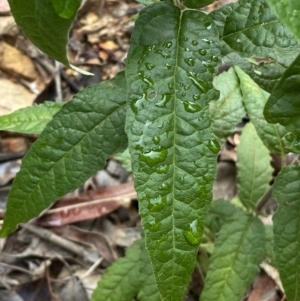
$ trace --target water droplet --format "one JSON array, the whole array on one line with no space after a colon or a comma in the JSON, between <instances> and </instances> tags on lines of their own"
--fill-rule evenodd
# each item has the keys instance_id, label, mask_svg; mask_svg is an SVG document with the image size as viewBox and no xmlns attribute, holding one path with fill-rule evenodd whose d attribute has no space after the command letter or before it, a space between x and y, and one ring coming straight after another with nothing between
<instances>
[{"instance_id":1,"label":"water droplet","mask_svg":"<svg viewBox=\"0 0 300 301\"><path fill-rule=\"evenodd\" d=\"M188 41L188 37L183 37L183 41Z\"/></svg>"},{"instance_id":2,"label":"water droplet","mask_svg":"<svg viewBox=\"0 0 300 301\"><path fill-rule=\"evenodd\" d=\"M210 139L208 142L207 146L211 152L215 153L213 154L218 154L219 150L220 150L220 146L219 143L217 139Z\"/></svg>"},{"instance_id":3,"label":"water droplet","mask_svg":"<svg viewBox=\"0 0 300 301\"><path fill-rule=\"evenodd\" d=\"M162 129L164 126L164 122L162 123L157 126L159 128L157 129Z\"/></svg>"},{"instance_id":4,"label":"water droplet","mask_svg":"<svg viewBox=\"0 0 300 301\"><path fill-rule=\"evenodd\" d=\"M163 47L166 48L171 48L172 46L172 42L167 42L163 44Z\"/></svg>"},{"instance_id":5,"label":"water droplet","mask_svg":"<svg viewBox=\"0 0 300 301\"><path fill-rule=\"evenodd\" d=\"M138 60L138 64L141 64L149 52L153 50L155 47L155 45L151 45L153 46L148 46L144 47L142 55L139 61Z\"/></svg>"},{"instance_id":6,"label":"water droplet","mask_svg":"<svg viewBox=\"0 0 300 301\"><path fill-rule=\"evenodd\" d=\"M198 53L203 56L207 54L207 51L204 49L200 49L199 48Z\"/></svg>"},{"instance_id":7,"label":"water droplet","mask_svg":"<svg viewBox=\"0 0 300 301\"><path fill-rule=\"evenodd\" d=\"M190 49L186 47L183 49L187 52L190 52Z\"/></svg>"},{"instance_id":8,"label":"water droplet","mask_svg":"<svg viewBox=\"0 0 300 301\"><path fill-rule=\"evenodd\" d=\"M138 74L139 78L144 82L147 84L149 85L147 86L151 86L155 83L154 82L149 76L145 76L143 71L139 71Z\"/></svg>"},{"instance_id":9,"label":"water droplet","mask_svg":"<svg viewBox=\"0 0 300 301\"><path fill-rule=\"evenodd\" d=\"M164 64L164 65L167 69L171 69L172 67L172 65L167 63Z\"/></svg>"},{"instance_id":10,"label":"water droplet","mask_svg":"<svg viewBox=\"0 0 300 301\"><path fill-rule=\"evenodd\" d=\"M208 63L204 61L202 61L202 63L206 68L209 72L214 73L214 67L212 66Z\"/></svg>"},{"instance_id":11,"label":"water droplet","mask_svg":"<svg viewBox=\"0 0 300 301\"><path fill-rule=\"evenodd\" d=\"M160 186L158 188L159 190L166 191L170 189L170 184L169 184L165 182Z\"/></svg>"},{"instance_id":12,"label":"water droplet","mask_svg":"<svg viewBox=\"0 0 300 301\"><path fill-rule=\"evenodd\" d=\"M194 59L190 57L191 58L184 59L184 60L188 65L192 67L195 66L195 60Z\"/></svg>"},{"instance_id":13,"label":"water droplet","mask_svg":"<svg viewBox=\"0 0 300 301\"><path fill-rule=\"evenodd\" d=\"M185 111L191 113L195 113L201 110L201 107L190 101L185 101L183 102Z\"/></svg>"},{"instance_id":14,"label":"water droplet","mask_svg":"<svg viewBox=\"0 0 300 301\"><path fill-rule=\"evenodd\" d=\"M165 206L167 202L167 198L168 197L164 196L163 197L159 195L160 196L154 197L156 198L151 198L149 201L148 208L149 210L157 212L157 211L161 211Z\"/></svg>"},{"instance_id":15,"label":"water droplet","mask_svg":"<svg viewBox=\"0 0 300 301\"><path fill-rule=\"evenodd\" d=\"M208 44L210 44L212 41L208 39L204 38L202 38L202 41Z\"/></svg>"},{"instance_id":16,"label":"water droplet","mask_svg":"<svg viewBox=\"0 0 300 301\"><path fill-rule=\"evenodd\" d=\"M179 181L181 184L185 184L185 180L184 176L181 176L179 180Z\"/></svg>"},{"instance_id":17,"label":"water droplet","mask_svg":"<svg viewBox=\"0 0 300 301\"><path fill-rule=\"evenodd\" d=\"M237 43L240 43L241 41L238 37L236 40Z\"/></svg>"},{"instance_id":18,"label":"water droplet","mask_svg":"<svg viewBox=\"0 0 300 301\"><path fill-rule=\"evenodd\" d=\"M166 108L167 105L170 100L171 100L172 94L171 94L166 93L162 94L162 99L154 104L156 105L154 106L161 108Z\"/></svg>"},{"instance_id":19,"label":"water droplet","mask_svg":"<svg viewBox=\"0 0 300 301\"><path fill-rule=\"evenodd\" d=\"M160 54L162 57L166 59L172 57L170 55L166 53L162 50L157 50L156 53Z\"/></svg>"},{"instance_id":20,"label":"water droplet","mask_svg":"<svg viewBox=\"0 0 300 301\"><path fill-rule=\"evenodd\" d=\"M150 63L146 63L145 65L148 70L152 70L155 66L155 65Z\"/></svg>"},{"instance_id":21,"label":"water droplet","mask_svg":"<svg viewBox=\"0 0 300 301\"><path fill-rule=\"evenodd\" d=\"M158 136L154 136L152 139L153 143L155 144L159 144L160 142L160 137Z\"/></svg>"},{"instance_id":22,"label":"water droplet","mask_svg":"<svg viewBox=\"0 0 300 301\"><path fill-rule=\"evenodd\" d=\"M182 97L185 97L186 95L185 91L184 93L183 91L181 94Z\"/></svg>"},{"instance_id":23,"label":"water droplet","mask_svg":"<svg viewBox=\"0 0 300 301\"><path fill-rule=\"evenodd\" d=\"M193 98L195 101L200 99L201 95L200 97L200 94L195 94L194 93Z\"/></svg>"},{"instance_id":24,"label":"water droplet","mask_svg":"<svg viewBox=\"0 0 300 301\"><path fill-rule=\"evenodd\" d=\"M186 91L190 89L190 85L186 85L185 87L184 85L184 88Z\"/></svg>"},{"instance_id":25,"label":"water droplet","mask_svg":"<svg viewBox=\"0 0 300 301\"><path fill-rule=\"evenodd\" d=\"M198 45L198 41L194 40L193 39L192 44L193 46L197 46Z\"/></svg>"},{"instance_id":26,"label":"water droplet","mask_svg":"<svg viewBox=\"0 0 300 301\"><path fill-rule=\"evenodd\" d=\"M168 88L171 90L172 90L174 86L173 87L173 82L169 82L168 84Z\"/></svg>"},{"instance_id":27,"label":"water droplet","mask_svg":"<svg viewBox=\"0 0 300 301\"><path fill-rule=\"evenodd\" d=\"M169 166L167 165L163 165L159 166L156 170L156 172L159 174L167 174L168 170L169 170Z\"/></svg>"},{"instance_id":28,"label":"water droplet","mask_svg":"<svg viewBox=\"0 0 300 301\"><path fill-rule=\"evenodd\" d=\"M206 93L209 89L209 87L207 83L197 77L197 75L193 72L187 72L187 76L191 79L193 83L201 92Z\"/></svg>"},{"instance_id":29,"label":"water droplet","mask_svg":"<svg viewBox=\"0 0 300 301\"><path fill-rule=\"evenodd\" d=\"M259 9L258 14L262 14L264 9L264 5L262 3L259 7Z\"/></svg>"},{"instance_id":30,"label":"water droplet","mask_svg":"<svg viewBox=\"0 0 300 301\"><path fill-rule=\"evenodd\" d=\"M185 231L183 231L183 234L188 243L189 243L192 245L198 245L200 242L202 237L203 229L203 228L200 222L197 221L199 220L194 220L193 222L189 224L189 230Z\"/></svg>"},{"instance_id":31,"label":"water droplet","mask_svg":"<svg viewBox=\"0 0 300 301\"><path fill-rule=\"evenodd\" d=\"M147 227L150 231L155 232L157 232L161 226L161 222L157 222L155 218L153 218L150 216L149 217L147 216L148 217L148 221L146 225L146 229ZM149 218L151 217L151 219Z\"/></svg>"},{"instance_id":32,"label":"water droplet","mask_svg":"<svg viewBox=\"0 0 300 301\"><path fill-rule=\"evenodd\" d=\"M213 55L211 58L212 61L217 62L219 61L219 58L218 57Z\"/></svg>"},{"instance_id":33,"label":"water droplet","mask_svg":"<svg viewBox=\"0 0 300 301\"><path fill-rule=\"evenodd\" d=\"M138 113L138 111L144 108L145 94L143 94L143 96L138 99L134 99L130 101L130 106L133 112L136 114Z\"/></svg>"},{"instance_id":34,"label":"water droplet","mask_svg":"<svg viewBox=\"0 0 300 301\"><path fill-rule=\"evenodd\" d=\"M145 153L140 154L139 159L144 162L149 166L152 167L157 164L162 162L167 159L168 151L165 149L159 149L157 150L152 150L148 152L143 152Z\"/></svg>"},{"instance_id":35,"label":"water droplet","mask_svg":"<svg viewBox=\"0 0 300 301\"><path fill-rule=\"evenodd\" d=\"M212 23L209 21L208 21L204 23L204 25L209 31L212 27Z\"/></svg>"},{"instance_id":36,"label":"water droplet","mask_svg":"<svg viewBox=\"0 0 300 301\"><path fill-rule=\"evenodd\" d=\"M150 101L152 101L156 98L157 94L157 92L153 90L151 91L149 91L149 92L146 99Z\"/></svg>"},{"instance_id":37,"label":"water droplet","mask_svg":"<svg viewBox=\"0 0 300 301\"><path fill-rule=\"evenodd\" d=\"M183 87L184 85L185 84L181 82L180 85L180 87Z\"/></svg>"}]
</instances>

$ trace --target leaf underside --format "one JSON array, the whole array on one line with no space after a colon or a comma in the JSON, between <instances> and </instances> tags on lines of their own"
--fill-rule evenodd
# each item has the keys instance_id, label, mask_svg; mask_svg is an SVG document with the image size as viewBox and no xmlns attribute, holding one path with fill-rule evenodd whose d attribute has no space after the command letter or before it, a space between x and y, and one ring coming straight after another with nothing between
<instances>
[{"instance_id":1,"label":"leaf underside","mask_svg":"<svg viewBox=\"0 0 300 301\"><path fill-rule=\"evenodd\" d=\"M226 138L234 132L237 124L239 123L246 114L246 113L242 99L242 94L240 90L239 80L234 70L234 68L230 68L227 72L224 72L219 75L215 77L213 83L215 88L220 91L220 98L216 101L210 102L210 114L213 121L213 131L218 137L222 138Z\"/></svg>"},{"instance_id":2,"label":"leaf underside","mask_svg":"<svg viewBox=\"0 0 300 301\"><path fill-rule=\"evenodd\" d=\"M3 130L28 134L39 134L43 131L47 124L51 121L53 117L62 107L65 103L45 102L39 105L35 105L17 110L10 114L2 116L0 116L0 130Z\"/></svg>"},{"instance_id":3,"label":"leaf underside","mask_svg":"<svg viewBox=\"0 0 300 301\"><path fill-rule=\"evenodd\" d=\"M161 2L141 11L135 27L127 60L126 76L128 83L128 107L126 124L136 189L138 194L140 212L146 237L146 244L149 251L159 289L163 300L181 301L186 291L195 262L195 258L201 238L208 208L212 197L212 186L215 175L216 158L219 150L219 145L210 128L211 122L209 116L209 101L217 99L219 95L212 85L213 74L218 63L220 53L218 43L218 35L213 23L208 16L200 12L191 10L180 11L180 9L170 4Z\"/></svg>"},{"instance_id":4,"label":"leaf underside","mask_svg":"<svg viewBox=\"0 0 300 301\"><path fill-rule=\"evenodd\" d=\"M237 168L238 172L237 181L238 193L240 200L246 208L254 209L260 199L266 192L269 188L269 184L272 179L272 173L273 171L270 164L271 158L268 150L259 137L252 123L248 123L243 129L239 144L237 148Z\"/></svg>"},{"instance_id":5,"label":"leaf underside","mask_svg":"<svg viewBox=\"0 0 300 301\"><path fill-rule=\"evenodd\" d=\"M267 148L271 151L281 156L286 154L290 152L290 142L285 138L288 132L282 125L278 124L269 124L265 119L263 113L264 107L270 94L263 90L244 72L238 67L235 67L235 70L240 80L240 86L243 96L243 101L247 112L259 136Z\"/></svg>"},{"instance_id":6,"label":"leaf underside","mask_svg":"<svg viewBox=\"0 0 300 301\"><path fill-rule=\"evenodd\" d=\"M123 97L126 93L126 80L123 72L115 78L97 85L88 87L79 93L58 112L39 137L23 160L21 168L14 181L13 186L8 196L7 208L3 226L0 232L0 236L5 236L16 230L18 223L23 223L38 215L56 200L65 194L76 189L81 185L93 174L104 166L108 157L113 154L124 150L127 146L127 137L124 130L126 111L126 101Z\"/></svg>"},{"instance_id":7,"label":"leaf underside","mask_svg":"<svg viewBox=\"0 0 300 301\"><path fill-rule=\"evenodd\" d=\"M299 53L299 44L293 35L276 17L268 6L265 0L241 0L237 3L232 3L214 11L210 14L216 23L218 28L222 45L222 51L223 61L231 65L238 65L245 71L258 83L260 87L269 92L272 90L286 69L292 62Z\"/></svg>"},{"instance_id":8,"label":"leaf underside","mask_svg":"<svg viewBox=\"0 0 300 301\"><path fill-rule=\"evenodd\" d=\"M248 213L238 209L234 216L228 219L226 223L221 229L217 238L213 254L210 259L210 263L207 275L205 281L205 285L200 297L200 301L239 301L259 270L259 265L263 259L265 254L265 234L264 227L261 221L257 218Z\"/></svg>"},{"instance_id":9,"label":"leaf underside","mask_svg":"<svg viewBox=\"0 0 300 301\"><path fill-rule=\"evenodd\" d=\"M81 4L81 0L70 0L66 1L56 0L26 0L26 6L23 0L9 0L10 8L16 22L25 34L34 45L57 61L82 73L89 75L90 73L87 72L71 65L67 57L67 48L69 32L71 26L76 16L77 11Z\"/></svg>"},{"instance_id":10,"label":"leaf underside","mask_svg":"<svg viewBox=\"0 0 300 301\"><path fill-rule=\"evenodd\" d=\"M284 168L277 177L273 189L273 195L279 205L278 209L273 218L274 226L274 249L277 267L279 271L281 280L288 300L295 301L300 299L300 261L299 257L300 241L299 232L300 234L300 205L299 201L300 197L300 167L295 165Z\"/></svg>"}]
</instances>

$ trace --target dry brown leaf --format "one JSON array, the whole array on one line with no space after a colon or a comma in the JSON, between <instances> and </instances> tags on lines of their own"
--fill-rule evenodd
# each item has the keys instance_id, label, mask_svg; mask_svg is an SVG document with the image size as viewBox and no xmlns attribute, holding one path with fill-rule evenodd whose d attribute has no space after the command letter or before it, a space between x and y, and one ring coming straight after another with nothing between
<instances>
[{"instance_id":1,"label":"dry brown leaf","mask_svg":"<svg viewBox=\"0 0 300 301\"><path fill-rule=\"evenodd\" d=\"M19 29L15 22L14 18L11 16L2 16L0 19L0 33L1 37L3 35L7 36L14 37L18 34L20 30Z\"/></svg>"},{"instance_id":2,"label":"dry brown leaf","mask_svg":"<svg viewBox=\"0 0 300 301\"><path fill-rule=\"evenodd\" d=\"M37 72L33 63L31 59L16 48L3 41L0 41L0 69L6 72L11 75L16 76L20 76L30 81L34 81L38 76Z\"/></svg>"},{"instance_id":3,"label":"dry brown leaf","mask_svg":"<svg viewBox=\"0 0 300 301\"><path fill-rule=\"evenodd\" d=\"M10 7L7 0L0 0L0 12L1 14L5 14L10 12Z\"/></svg>"},{"instance_id":4,"label":"dry brown leaf","mask_svg":"<svg viewBox=\"0 0 300 301\"><path fill-rule=\"evenodd\" d=\"M111 40L107 40L106 42L99 43L99 47L105 50L109 50L113 51L119 48L119 47L115 42Z\"/></svg>"}]
</instances>

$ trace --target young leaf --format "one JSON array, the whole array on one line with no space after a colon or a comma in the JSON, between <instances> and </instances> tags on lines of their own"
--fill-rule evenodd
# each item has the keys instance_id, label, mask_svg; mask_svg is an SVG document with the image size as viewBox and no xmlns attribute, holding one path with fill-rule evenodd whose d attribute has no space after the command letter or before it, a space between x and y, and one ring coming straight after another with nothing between
<instances>
[{"instance_id":1,"label":"young leaf","mask_svg":"<svg viewBox=\"0 0 300 301\"><path fill-rule=\"evenodd\" d=\"M167 3L161 2L141 10L132 38L132 43L128 54L126 73L128 85L128 107L126 124L136 189L138 194L140 211L146 236L146 243L154 269L162 300L182 301L194 267L196 255L201 238L208 208L212 197L212 187L215 174L216 159L219 149L219 145L210 128L211 123L208 109L210 100L217 99L218 94L212 85L213 74L219 59L218 34L210 18L203 13L193 10L181 10L177 7Z\"/></svg>"},{"instance_id":2,"label":"young leaf","mask_svg":"<svg viewBox=\"0 0 300 301\"><path fill-rule=\"evenodd\" d=\"M126 103L124 97L126 90L126 80L123 72L115 78L97 85L88 87L78 94L60 110L46 127L38 139L32 146L28 154L24 157L20 172L16 176L11 190L8 196L7 208L3 226L0 232L0 236L8 235L16 229L18 223L26 222L30 219L37 216L53 202L65 194L75 189L82 184L94 173L105 166L106 159L111 155L127 148L127 139L124 129L126 110Z\"/></svg>"},{"instance_id":3,"label":"young leaf","mask_svg":"<svg viewBox=\"0 0 300 301\"><path fill-rule=\"evenodd\" d=\"M241 121L246 114L242 100L242 96L239 84L239 80L235 73L234 68L230 68L227 72L224 72L219 75L215 77L213 83L215 88L220 91L220 98L216 101L210 102L210 114L213 121L213 126L212 124L213 131L217 136L221 138L225 138L232 134L235 130L237 123Z\"/></svg>"},{"instance_id":4,"label":"young leaf","mask_svg":"<svg viewBox=\"0 0 300 301\"><path fill-rule=\"evenodd\" d=\"M239 2L226 5L210 14L216 23L218 27L222 44L222 49L223 61L230 64L238 65L245 71L265 90L270 92L278 81L286 69L299 53L299 44L292 33L279 21L268 6L265 0L240 0Z\"/></svg>"},{"instance_id":5,"label":"young leaf","mask_svg":"<svg viewBox=\"0 0 300 301\"><path fill-rule=\"evenodd\" d=\"M264 145L257 133L252 123L248 123L243 129L240 139L240 143L237 148L237 167L238 173L237 180L238 194L241 201L246 208L254 209L260 199L266 192L269 188L269 184L272 179L272 169L270 163L271 160L269 151Z\"/></svg>"},{"instance_id":6,"label":"young leaf","mask_svg":"<svg viewBox=\"0 0 300 301\"><path fill-rule=\"evenodd\" d=\"M292 165L283 169L276 178L273 189L273 195L279 205L278 209L273 218L274 226L274 249L277 267L279 271L281 280L288 300L300 300L300 260L299 256L300 242L299 234L300 230L300 217L299 213L300 209L300 167Z\"/></svg>"},{"instance_id":7,"label":"young leaf","mask_svg":"<svg viewBox=\"0 0 300 301\"><path fill-rule=\"evenodd\" d=\"M249 76L238 67L235 67L235 70L240 80L240 86L243 96L243 101L245 105L248 114L259 136L268 149L273 152L281 156L288 153L290 150L290 143L286 140L285 136L288 132L284 127L279 124L269 124L265 119L263 113L264 107L270 94L261 89Z\"/></svg>"},{"instance_id":8,"label":"young leaf","mask_svg":"<svg viewBox=\"0 0 300 301\"><path fill-rule=\"evenodd\" d=\"M97 287L93 293L91 301L130 301L137 296L139 301L160 301L160 297L156 285L152 267L149 258L148 251L145 249L143 240L138 240L126 251L126 257L117 260L106 272L103 277L99 282Z\"/></svg>"},{"instance_id":9,"label":"young leaf","mask_svg":"<svg viewBox=\"0 0 300 301\"><path fill-rule=\"evenodd\" d=\"M69 30L76 16L77 11L81 4L81 0L26 0L26 6L23 0L9 0L11 11L18 25L34 45L47 54L56 60L84 74L90 75L90 73L72 65L68 62L66 47L68 42Z\"/></svg>"},{"instance_id":10,"label":"young leaf","mask_svg":"<svg viewBox=\"0 0 300 301\"><path fill-rule=\"evenodd\" d=\"M0 116L0 130L3 130L28 134L40 134L46 126L52 119L55 114L60 110L65 103L57 103L49 101L39 105L35 105L17 110L10 114L2 116Z\"/></svg>"},{"instance_id":11,"label":"young leaf","mask_svg":"<svg viewBox=\"0 0 300 301\"><path fill-rule=\"evenodd\" d=\"M200 297L200 301L239 301L245 292L247 287L250 285L259 269L259 265L263 259L265 254L265 231L262 222L257 218L239 209L235 215L227 220L226 224L222 227L216 242L214 251L210 259L209 269L206 278L204 288Z\"/></svg>"},{"instance_id":12,"label":"young leaf","mask_svg":"<svg viewBox=\"0 0 300 301\"><path fill-rule=\"evenodd\" d=\"M265 107L264 112L266 118L268 122L275 123L277 122L287 127L288 130L293 131L299 131L300 125L300 58L300 54L286 71L279 82L275 87L271 94Z\"/></svg>"},{"instance_id":13,"label":"young leaf","mask_svg":"<svg viewBox=\"0 0 300 301\"><path fill-rule=\"evenodd\" d=\"M296 0L284 0L280 1L274 0L267 0L277 16L278 16L283 23L287 25L290 30L300 39L300 2Z\"/></svg>"}]
</instances>

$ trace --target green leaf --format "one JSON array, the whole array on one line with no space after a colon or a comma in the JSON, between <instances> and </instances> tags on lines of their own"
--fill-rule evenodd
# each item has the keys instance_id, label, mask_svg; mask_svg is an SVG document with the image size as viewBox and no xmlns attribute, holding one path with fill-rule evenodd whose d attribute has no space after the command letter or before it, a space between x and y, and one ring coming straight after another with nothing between
<instances>
[{"instance_id":1,"label":"green leaf","mask_svg":"<svg viewBox=\"0 0 300 301\"><path fill-rule=\"evenodd\" d=\"M127 60L126 74L128 83L128 107L126 124L136 189L138 194L140 212L146 237L146 244L149 251L159 289L163 300L181 301L186 291L195 262L196 254L200 243L207 212L212 198L212 187L215 176L215 168L219 145L210 128L211 121L209 117L209 101L217 99L218 95L212 84L213 75L219 56L218 34L210 18L203 13L193 10L181 11L178 7L162 2L148 7L141 11L132 38Z\"/></svg>"},{"instance_id":2,"label":"green leaf","mask_svg":"<svg viewBox=\"0 0 300 301\"><path fill-rule=\"evenodd\" d=\"M204 7L214 2L216 0L183 0L183 3L186 7L191 8L195 8L195 9L199 8Z\"/></svg>"},{"instance_id":3,"label":"green leaf","mask_svg":"<svg viewBox=\"0 0 300 301\"><path fill-rule=\"evenodd\" d=\"M0 116L0 130L3 130L28 134L40 134L46 126L52 119L55 114L60 110L65 103L57 103L49 101L39 105L35 105L17 110L10 114L2 116Z\"/></svg>"},{"instance_id":4,"label":"green leaf","mask_svg":"<svg viewBox=\"0 0 300 301\"><path fill-rule=\"evenodd\" d=\"M223 62L239 66L245 71L266 91L271 92L273 88L287 68L299 53L299 44L293 35L276 17L268 6L265 0L240 0L239 2L226 5L210 14L218 26L221 42L222 40L222 48ZM252 64L254 60L258 64Z\"/></svg>"},{"instance_id":5,"label":"green leaf","mask_svg":"<svg viewBox=\"0 0 300 301\"><path fill-rule=\"evenodd\" d=\"M222 228L216 242L214 251L210 259L210 266L205 281L205 285L200 298L201 301L239 301L254 278L259 271L259 265L263 259L265 254L265 231L262 222L257 218L239 209L234 216L228 219L226 223Z\"/></svg>"},{"instance_id":6,"label":"green leaf","mask_svg":"<svg viewBox=\"0 0 300 301\"><path fill-rule=\"evenodd\" d=\"M293 131L299 131L300 125L300 54L286 71L279 82L275 87L271 94L265 107L264 113L266 118L268 122L273 123L277 122L287 127L288 130Z\"/></svg>"},{"instance_id":7,"label":"green leaf","mask_svg":"<svg viewBox=\"0 0 300 301\"><path fill-rule=\"evenodd\" d=\"M135 0L138 2L147 6L154 3L161 1L159 0Z\"/></svg>"},{"instance_id":8,"label":"green leaf","mask_svg":"<svg viewBox=\"0 0 300 301\"><path fill-rule=\"evenodd\" d=\"M133 171L132 170L131 165L131 159L128 147L124 152L120 153L114 155L114 158L120 162L125 169L129 172Z\"/></svg>"},{"instance_id":9,"label":"green leaf","mask_svg":"<svg viewBox=\"0 0 300 301\"><path fill-rule=\"evenodd\" d=\"M69 30L76 16L77 11L81 4L81 0L26 0L26 6L23 0L9 0L11 11L18 25L34 45L54 59L86 75L91 75L90 73L70 64L67 55L66 47L68 43Z\"/></svg>"},{"instance_id":10,"label":"green leaf","mask_svg":"<svg viewBox=\"0 0 300 301\"><path fill-rule=\"evenodd\" d=\"M218 137L222 138L226 138L233 133L238 122L240 122L246 114L242 100L242 96L239 84L239 80L235 73L234 68L230 68L227 72L224 72L214 78L214 82L213 83L215 88L220 91L220 98L216 101L210 102L210 114L213 121L213 131Z\"/></svg>"},{"instance_id":11,"label":"green leaf","mask_svg":"<svg viewBox=\"0 0 300 301\"><path fill-rule=\"evenodd\" d=\"M270 94L261 89L249 76L238 67L235 67L235 70L240 80L240 85L243 96L243 101L245 105L248 114L259 136L268 149L273 152L281 156L290 152L290 143L286 139L287 130L279 124L269 124L265 119L263 113L264 107Z\"/></svg>"},{"instance_id":12,"label":"green leaf","mask_svg":"<svg viewBox=\"0 0 300 301\"><path fill-rule=\"evenodd\" d=\"M82 184L93 174L104 166L108 157L113 154L124 150L127 146L127 139L124 129L126 110L126 102L124 98L126 91L126 80L123 72L115 78L97 85L88 87L78 94L60 110L46 127L38 139L32 146L28 154L24 157L20 172L16 176L11 190L8 196L7 208L3 226L0 232L0 236L5 236L16 230L18 223L26 222L30 219L37 216L53 202L65 194L75 189Z\"/></svg>"},{"instance_id":13,"label":"green leaf","mask_svg":"<svg viewBox=\"0 0 300 301\"><path fill-rule=\"evenodd\" d=\"M272 174L273 170L270 164L271 158L268 150L264 145L257 133L252 123L248 123L243 129L240 139L240 143L237 148L237 180L238 194L241 201L246 208L254 209L260 199L266 192L270 188L269 184L272 179Z\"/></svg>"},{"instance_id":14,"label":"green leaf","mask_svg":"<svg viewBox=\"0 0 300 301\"><path fill-rule=\"evenodd\" d=\"M206 223L206 227L208 227L212 232L217 233L218 233L227 220L229 218L235 213L237 209L234 205L227 201L223 200L218 200L211 203L207 217Z\"/></svg>"},{"instance_id":15,"label":"green leaf","mask_svg":"<svg viewBox=\"0 0 300 301\"><path fill-rule=\"evenodd\" d=\"M130 301L137 296L139 301L160 301L160 297L156 285L152 267L150 262L148 253L144 246L144 240L140 240L135 242L132 246L127 249L125 257L117 260L112 266L108 268L105 274L99 282L97 287L93 293L91 301Z\"/></svg>"},{"instance_id":16,"label":"green leaf","mask_svg":"<svg viewBox=\"0 0 300 301\"><path fill-rule=\"evenodd\" d=\"M300 229L300 217L299 213L300 209L300 166L288 166L279 173L275 181L273 189L273 196L278 203L279 207L273 218L274 226L274 249L277 267L279 271L281 280L288 300L299 300L300 296L300 261L299 257L300 241L299 235Z\"/></svg>"},{"instance_id":17,"label":"green leaf","mask_svg":"<svg viewBox=\"0 0 300 301\"><path fill-rule=\"evenodd\" d=\"M267 0L277 16L300 40L300 2L297 0L280 0L282 1L274 0Z\"/></svg>"}]
</instances>

